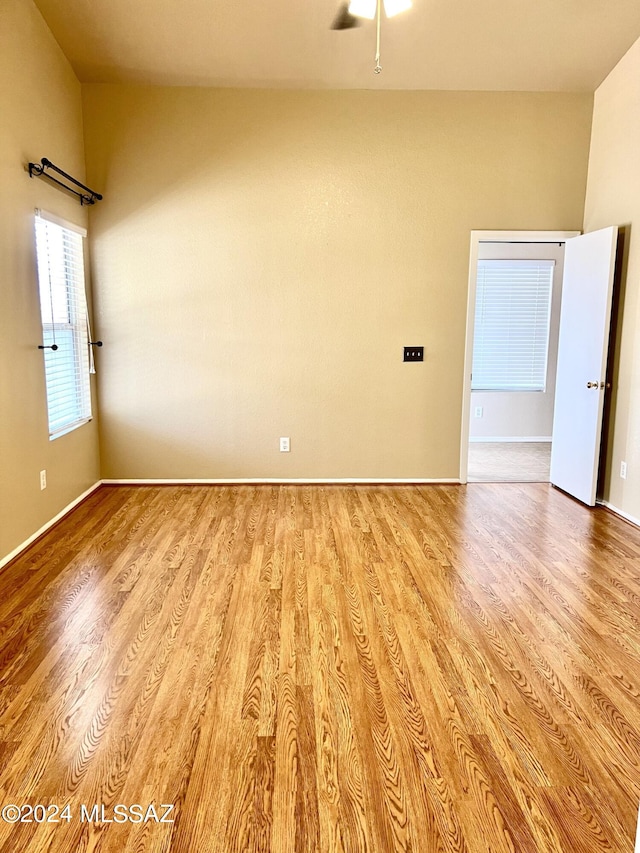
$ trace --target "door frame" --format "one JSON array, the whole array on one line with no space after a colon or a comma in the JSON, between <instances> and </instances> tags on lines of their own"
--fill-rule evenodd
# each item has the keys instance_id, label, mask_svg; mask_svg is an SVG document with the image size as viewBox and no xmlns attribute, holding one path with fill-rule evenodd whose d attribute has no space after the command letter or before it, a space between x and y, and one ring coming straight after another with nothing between
<instances>
[{"instance_id":1,"label":"door frame","mask_svg":"<svg viewBox=\"0 0 640 853\"><path fill-rule=\"evenodd\" d=\"M464 363L461 436L460 457L460 484L468 483L468 464L471 400L471 376L473 356L477 269L479 246L481 242L563 243L567 240L580 235L582 231L529 231L507 230L472 230L470 237L470 249L467 308L465 354Z\"/></svg>"}]
</instances>

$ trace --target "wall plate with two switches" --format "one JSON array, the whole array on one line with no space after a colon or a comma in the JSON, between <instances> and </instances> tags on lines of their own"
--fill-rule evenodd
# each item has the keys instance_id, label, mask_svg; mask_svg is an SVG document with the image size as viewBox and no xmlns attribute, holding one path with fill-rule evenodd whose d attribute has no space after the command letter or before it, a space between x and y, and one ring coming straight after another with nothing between
<instances>
[{"instance_id":1,"label":"wall plate with two switches","mask_svg":"<svg viewBox=\"0 0 640 853\"><path fill-rule=\"evenodd\" d=\"M280 437L280 452L290 452L290 437Z\"/></svg>"}]
</instances>

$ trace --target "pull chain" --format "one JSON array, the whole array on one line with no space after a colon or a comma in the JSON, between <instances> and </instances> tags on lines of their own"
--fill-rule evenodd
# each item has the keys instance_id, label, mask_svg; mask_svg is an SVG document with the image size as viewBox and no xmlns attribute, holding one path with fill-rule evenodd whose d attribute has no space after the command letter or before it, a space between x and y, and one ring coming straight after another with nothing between
<instances>
[{"instance_id":1,"label":"pull chain","mask_svg":"<svg viewBox=\"0 0 640 853\"><path fill-rule=\"evenodd\" d=\"M380 52L381 30L381 10L382 0L377 0L376 19L376 51L374 72L379 75L382 70L380 63Z\"/></svg>"}]
</instances>

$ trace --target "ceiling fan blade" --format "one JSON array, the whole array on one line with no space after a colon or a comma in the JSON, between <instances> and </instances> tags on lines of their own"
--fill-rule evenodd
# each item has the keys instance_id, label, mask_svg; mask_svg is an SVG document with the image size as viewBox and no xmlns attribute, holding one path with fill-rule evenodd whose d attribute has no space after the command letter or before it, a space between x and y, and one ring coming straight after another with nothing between
<instances>
[{"instance_id":1,"label":"ceiling fan blade","mask_svg":"<svg viewBox=\"0 0 640 853\"><path fill-rule=\"evenodd\" d=\"M336 15L331 25L331 29L338 30L344 30L360 26L361 20L349 12L349 3L344 1L340 6Z\"/></svg>"}]
</instances>

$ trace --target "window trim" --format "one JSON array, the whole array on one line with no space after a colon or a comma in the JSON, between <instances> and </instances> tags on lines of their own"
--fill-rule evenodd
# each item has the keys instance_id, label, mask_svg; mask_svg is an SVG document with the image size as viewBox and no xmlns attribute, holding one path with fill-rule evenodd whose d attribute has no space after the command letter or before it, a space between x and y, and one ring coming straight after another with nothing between
<instances>
[{"instance_id":1,"label":"window trim","mask_svg":"<svg viewBox=\"0 0 640 853\"><path fill-rule=\"evenodd\" d=\"M92 408L90 373L91 361L88 328L88 307L86 294L85 251L84 239L87 235L86 229L41 209L35 209L34 231L36 235L36 262L38 294L43 342L43 358L44 365L49 440L54 440L91 421L93 417ZM53 317L48 322L42 300L43 288L48 288L51 295L51 279L49 274L49 282L41 281L40 271L44 266L50 274L51 269L50 254L41 259L38 244L39 221L62 228L61 236L63 240L65 231L78 236L80 240L79 252L73 252L72 257L78 265L79 274L73 278L63 273L70 322L62 322ZM53 354L46 341L57 332L66 332L71 338L72 370L66 371L64 376L75 385L78 395L77 417L72 420L66 420L53 429L51 404L55 397L55 389L50 382L47 363ZM71 256L64 252L65 260Z\"/></svg>"}]
</instances>

